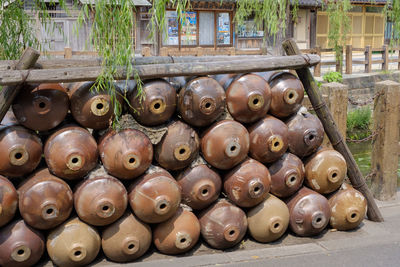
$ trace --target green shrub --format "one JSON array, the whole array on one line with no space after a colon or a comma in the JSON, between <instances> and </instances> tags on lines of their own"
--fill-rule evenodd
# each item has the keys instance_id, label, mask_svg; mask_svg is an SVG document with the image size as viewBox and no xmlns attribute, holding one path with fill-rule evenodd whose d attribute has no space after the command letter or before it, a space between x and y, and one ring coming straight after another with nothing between
<instances>
[{"instance_id":1,"label":"green shrub","mask_svg":"<svg viewBox=\"0 0 400 267\"><path fill-rule=\"evenodd\" d=\"M337 82L341 83L343 80L342 74L338 72L330 72L326 73L323 77L323 80L329 83L332 82Z\"/></svg>"},{"instance_id":2,"label":"green shrub","mask_svg":"<svg viewBox=\"0 0 400 267\"><path fill-rule=\"evenodd\" d=\"M360 130L368 130L371 122L371 115L372 113L369 107L363 107L354 110L348 113L347 118L347 131Z\"/></svg>"}]
</instances>

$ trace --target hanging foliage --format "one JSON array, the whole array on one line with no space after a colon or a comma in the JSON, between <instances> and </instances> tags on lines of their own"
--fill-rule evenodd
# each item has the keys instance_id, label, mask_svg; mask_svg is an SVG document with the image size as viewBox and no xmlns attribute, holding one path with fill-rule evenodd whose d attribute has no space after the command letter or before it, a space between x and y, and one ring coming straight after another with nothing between
<instances>
[{"instance_id":1,"label":"hanging foliage","mask_svg":"<svg viewBox=\"0 0 400 267\"><path fill-rule=\"evenodd\" d=\"M390 45L399 45L400 43L400 0L388 0L385 6L384 10L385 20L392 25L390 33Z\"/></svg>"}]
</instances>

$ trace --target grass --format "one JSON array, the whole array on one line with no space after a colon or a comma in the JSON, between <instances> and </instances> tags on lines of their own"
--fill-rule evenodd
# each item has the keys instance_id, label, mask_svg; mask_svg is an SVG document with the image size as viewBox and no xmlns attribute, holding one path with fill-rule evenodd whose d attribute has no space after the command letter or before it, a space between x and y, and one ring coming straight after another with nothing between
<instances>
[{"instance_id":1,"label":"grass","mask_svg":"<svg viewBox=\"0 0 400 267\"><path fill-rule=\"evenodd\" d=\"M371 132L370 129L372 112L369 107L360 107L362 108L355 109L355 110L348 113L347 120L347 136L351 139L359 139L367 137Z\"/></svg>"}]
</instances>

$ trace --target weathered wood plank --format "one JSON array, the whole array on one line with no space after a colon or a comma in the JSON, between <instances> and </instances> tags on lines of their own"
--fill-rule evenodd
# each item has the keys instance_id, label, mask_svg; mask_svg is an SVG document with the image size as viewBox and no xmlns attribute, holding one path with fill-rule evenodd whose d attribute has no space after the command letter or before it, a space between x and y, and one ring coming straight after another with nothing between
<instances>
[{"instance_id":1,"label":"weathered wood plank","mask_svg":"<svg viewBox=\"0 0 400 267\"><path fill-rule=\"evenodd\" d=\"M358 190L366 197L368 204L368 209L367 213L370 220L377 221L383 221L383 218L376 204L372 194L368 188L362 175L346 143L340 133L337 127L330 111L322 97L321 93L318 88L317 84L308 68L302 68L296 70L298 76L302 82L311 102L316 113L324 127L326 133L332 145L337 151L343 155L348 165L348 176L354 188ZM301 53L297 45L294 40L290 39L283 42L283 47L287 55L300 55Z\"/></svg>"},{"instance_id":2,"label":"weathered wood plank","mask_svg":"<svg viewBox=\"0 0 400 267\"><path fill-rule=\"evenodd\" d=\"M236 61L203 62L185 63L162 64L142 65L137 65L133 68L142 79L147 79L163 77L184 76L193 76L219 74L257 72L284 69L294 69L313 66L321 62L318 55L303 55L270 57L262 59L241 60L240 64ZM48 70L12 71L0 71L0 85L12 85L20 83L23 77L28 76L25 80L28 83L72 82L85 81L95 81L102 71L102 67L88 67L86 68L76 68ZM114 77L117 80L126 79L126 71L121 67ZM133 73L130 78L133 78Z\"/></svg>"}]
</instances>

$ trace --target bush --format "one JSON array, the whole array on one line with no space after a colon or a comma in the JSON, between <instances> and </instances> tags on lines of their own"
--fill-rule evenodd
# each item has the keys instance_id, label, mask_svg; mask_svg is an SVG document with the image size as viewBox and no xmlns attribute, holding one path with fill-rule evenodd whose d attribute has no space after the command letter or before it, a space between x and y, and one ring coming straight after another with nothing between
<instances>
[{"instance_id":1,"label":"bush","mask_svg":"<svg viewBox=\"0 0 400 267\"><path fill-rule=\"evenodd\" d=\"M369 107L362 107L348 113L347 120L347 129L348 131L359 130L368 130L371 122L371 115L372 113Z\"/></svg>"},{"instance_id":2,"label":"bush","mask_svg":"<svg viewBox=\"0 0 400 267\"><path fill-rule=\"evenodd\" d=\"M341 83L343 80L342 74L338 72L330 72L326 73L323 77L323 80L329 83L332 82L337 82Z\"/></svg>"}]
</instances>

